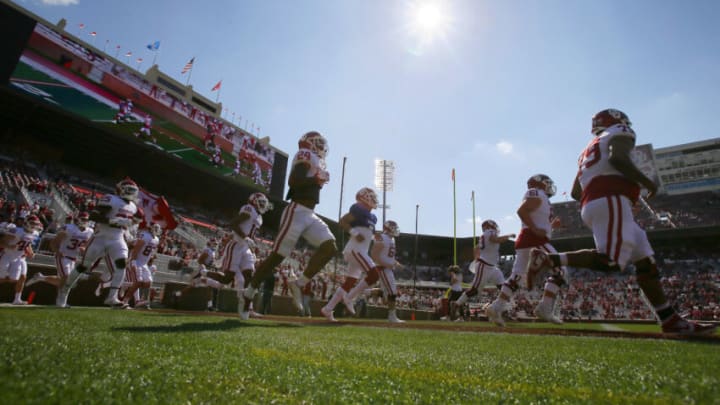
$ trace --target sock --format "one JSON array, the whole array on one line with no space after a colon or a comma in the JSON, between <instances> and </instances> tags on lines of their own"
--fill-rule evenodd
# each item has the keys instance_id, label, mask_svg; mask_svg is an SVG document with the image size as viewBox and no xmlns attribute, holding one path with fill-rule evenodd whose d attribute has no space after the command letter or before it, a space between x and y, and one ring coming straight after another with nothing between
<instances>
[{"instance_id":1,"label":"sock","mask_svg":"<svg viewBox=\"0 0 720 405\"><path fill-rule=\"evenodd\" d=\"M251 300L253 299L257 291L257 289L251 284L245 289L244 296L246 300L246 301Z\"/></svg>"},{"instance_id":2,"label":"sock","mask_svg":"<svg viewBox=\"0 0 720 405\"><path fill-rule=\"evenodd\" d=\"M463 305L467 302L468 298L466 292L463 292L461 296L456 301L456 305L460 305L459 306Z\"/></svg>"},{"instance_id":3,"label":"sock","mask_svg":"<svg viewBox=\"0 0 720 405\"><path fill-rule=\"evenodd\" d=\"M353 300L368 287L368 282L364 279L362 279L355 285L351 291L347 293L347 296L351 302Z\"/></svg>"},{"instance_id":4,"label":"sock","mask_svg":"<svg viewBox=\"0 0 720 405\"><path fill-rule=\"evenodd\" d=\"M560 289L556 284L550 282L546 282L544 289L544 293L541 299L540 304L553 305L556 297Z\"/></svg>"},{"instance_id":5,"label":"sock","mask_svg":"<svg viewBox=\"0 0 720 405\"><path fill-rule=\"evenodd\" d=\"M46 277L43 273L39 272L33 277L36 277L41 280L44 280Z\"/></svg>"},{"instance_id":6,"label":"sock","mask_svg":"<svg viewBox=\"0 0 720 405\"><path fill-rule=\"evenodd\" d=\"M388 317L390 318L394 318L398 317L396 315L396 309L392 309L388 311L389 315Z\"/></svg>"},{"instance_id":7,"label":"sock","mask_svg":"<svg viewBox=\"0 0 720 405\"><path fill-rule=\"evenodd\" d=\"M125 274L125 268L121 269L119 268L114 271L111 282L110 287L112 289L119 289L122 285L124 280Z\"/></svg>"},{"instance_id":8,"label":"sock","mask_svg":"<svg viewBox=\"0 0 720 405\"><path fill-rule=\"evenodd\" d=\"M17 293L16 291L14 300L16 301L20 301L21 299L21 297L22 291L18 292Z\"/></svg>"},{"instance_id":9,"label":"sock","mask_svg":"<svg viewBox=\"0 0 720 405\"><path fill-rule=\"evenodd\" d=\"M332 311L347 293L342 287L339 287L334 293L330 300L325 307L329 310Z\"/></svg>"},{"instance_id":10,"label":"sock","mask_svg":"<svg viewBox=\"0 0 720 405\"><path fill-rule=\"evenodd\" d=\"M206 284L210 287L215 289L219 289L223 287L223 285L219 282L217 280L211 279L207 279Z\"/></svg>"}]
</instances>

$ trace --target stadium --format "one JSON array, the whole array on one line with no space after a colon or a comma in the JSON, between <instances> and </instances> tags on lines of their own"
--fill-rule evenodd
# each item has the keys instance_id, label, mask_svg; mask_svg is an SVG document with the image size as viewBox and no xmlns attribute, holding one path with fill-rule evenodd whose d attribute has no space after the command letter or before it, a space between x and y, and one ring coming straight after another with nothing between
<instances>
[{"instance_id":1,"label":"stadium","mask_svg":"<svg viewBox=\"0 0 720 405\"><path fill-rule=\"evenodd\" d=\"M144 72L68 31L65 19L52 23L14 3L1 0L0 23L5 40L0 46L0 113L4 124L0 144L0 221L5 225L36 216L43 226L27 256L24 283L7 280L0 284L1 350L5 360L0 385L9 403L206 403L217 401L240 403L718 403L720 394L720 335L665 333L633 270L606 274L569 266L554 308L559 325L537 317L534 310L544 293L541 287L514 291L512 308L502 314L504 327L494 325L487 311L502 293L499 285L484 286L462 306L451 305L453 284L470 289L476 276L476 237L454 237L402 232L393 241L400 263L393 274L398 287L391 306L379 287L366 289L346 308L341 302L329 316L322 311L352 271L341 250L355 235L338 219L322 217L339 250L304 287L299 308L292 291L317 250L311 242L299 242L248 303L234 279L219 275L228 257L219 255L238 233L232 221L241 203L262 192L274 208L262 214L262 228L253 236L252 249L259 265L277 252L273 242L283 235L283 210L295 203L286 201L295 150L281 150L255 128L248 129L223 114L223 105L170 76L155 64ZM633 163L660 188L656 197L635 206L635 220L645 230L657 260L662 288L677 314L704 325L720 324L720 137L657 149L646 143L632 149ZM161 224L155 253L148 256L153 267L152 281L138 288L124 276L120 297L126 296L122 309L108 308L116 262L99 259L67 293L68 308L57 308L60 286L37 280L58 275L56 236L83 212L94 212L105 197L118 194L125 177L138 184L142 213L134 225L133 240L151 223ZM553 230L552 244L560 253L595 248L593 234L580 219L579 201L553 202L552 211L562 225ZM513 239L500 242L498 269L509 278L517 255ZM457 263L459 273L453 279L447 267ZM209 248L217 255L205 260Z\"/></svg>"}]
</instances>

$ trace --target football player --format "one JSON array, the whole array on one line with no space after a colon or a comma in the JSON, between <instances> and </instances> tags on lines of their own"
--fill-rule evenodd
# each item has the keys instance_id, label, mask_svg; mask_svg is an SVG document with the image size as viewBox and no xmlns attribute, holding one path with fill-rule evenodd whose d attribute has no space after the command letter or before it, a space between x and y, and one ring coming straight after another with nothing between
<instances>
[{"instance_id":1,"label":"football player","mask_svg":"<svg viewBox=\"0 0 720 405\"><path fill-rule=\"evenodd\" d=\"M57 275L53 276L45 276L42 272L37 272L25 285L30 286L38 282L44 282L53 285L58 288L64 285L69 274L75 266L77 258L85 248L94 231L89 225L89 214L86 212L81 212L73 220L70 216L70 223L66 223L54 238L50 241L50 248L55 254L55 262Z\"/></svg>"},{"instance_id":2,"label":"football player","mask_svg":"<svg viewBox=\"0 0 720 405\"><path fill-rule=\"evenodd\" d=\"M123 302L123 306L127 307L131 296L137 291L142 288L150 288L153 280L150 268L159 244L163 231L162 227L158 223L153 223L149 229L144 229L140 231L140 236L135 240L132 251L129 256L130 264L129 269L135 273L134 281L124 294ZM143 303L138 300L134 303L136 307L143 306L150 310L149 293L147 299Z\"/></svg>"},{"instance_id":3,"label":"football player","mask_svg":"<svg viewBox=\"0 0 720 405\"><path fill-rule=\"evenodd\" d=\"M257 192L249 196L248 203L242 206L237 216L231 220L230 227L233 232L233 238L225 247L223 252L222 269L228 277L234 277L238 298L238 312L241 319L246 320L250 317L250 310L245 311L244 292L254 272L256 259L253 249L255 245L254 239L256 231L262 226L262 215L272 209L272 205L263 193ZM232 280L222 280L227 283Z\"/></svg>"},{"instance_id":4,"label":"football player","mask_svg":"<svg viewBox=\"0 0 720 405\"><path fill-rule=\"evenodd\" d=\"M515 242L516 256L511 275L502 285L498 298L486 308L486 313L489 320L499 326L506 325L501 315L509 308L509 301L524 279L528 290L532 289L536 274L528 272L528 263L531 258L531 250L535 248L549 252L556 253L555 249L549 242L553 228L560 226L560 219L552 216L551 207L549 199L556 194L556 188L553 181L547 175L538 174L529 178L527 182L527 190L517 213L522 222L522 227L519 235ZM544 291L540 302L535 309L535 315L551 323L561 324L562 320L554 315L554 310L557 294L564 283L565 269L561 266L554 266L544 286Z\"/></svg>"},{"instance_id":5,"label":"football player","mask_svg":"<svg viewBox=\"0 0 720 405\"><path fill-rule=\"evenodd\" d=\"M630 120L626 114L616 109L605 109L593 115L591 131L594 137L580 155L578 162L578 169L571 194L573 198L581 203L581 217L586 226L592 230L596 249L554 254L537 250L533 250L529 270L539 272L548 267L563 265L588 268L603 272L623 271L631 262L635 266L638 285L653 307L664 333L690 335L713 334L717 326L688 321L676 313L663 291L653 251L645 232L635 221L632 208L639 201L641 188L647 189L647 198L652 198L658 191L657 185L637 168L630 157L635 146L636 136Z\"/></svg>"},{"instance_id":6,"label":"football player","mask_svg":"<svg viewBox=\"0 0 720 405\"><path fill-rule=\"evenodd\" d=\"M482 222L481 227L483 233L474 251L474 260L470 265L470 271L475 274L471 287L463 292L456 302L457 307L465 304L469 298L476 296L481 288L487 286L496 286L499 290L504 281L504 277L501 271L497 266L499 259L499 254L500 244L510 239L515 238L515 234L500 235L499 225L493 220L489 219Z\"/></svg>"},{"instance_id":7,"label":"football player","mask_svg":"<svg viewBox=\"0 0 720 405\"><path fill-rule=\"evenodd\" d=\"M106 306L121 307L122 303L118 298L118 291L123 282L128 256L128 247L124 237L126 230L134 225L134 218L138 210L136 204L138 197L139 189L136 183L127 177L116 185L116 194L107 194L100 198L89 217L96 225L96 232L89 241L84 252L75 267L70 273L64 286L59 290L56 305L60 307L66 307L68 294L74 286L81 274L87 271L89 266L99 258L106 257L112 277L109 294L105 301Z\"/></svg>"},{"instance_id":8,"label":"football player","mask_svg":"<svg viewBox=\"0 0 720 405\"><path fill-rule=\"evenodd\" d=\"M25 282L27 273L27 268L26 257L32 258L34 254L32 247L33 243L38 237L43 228L41 223L36 215L28 215L20 225L7 225L0 233L0 249L2 249L2 254L0 257L0 283L10 283L15 284L15 296L12 305L23 305L27 304L21 297Z\"/></svg>"},{"instance_id":9,"label":"football player","mask_svg":"<svg viewBox=\"0 0 720 405\"><path fill-rule=\"evenodd\" d=\"M360 277L364 274L374 283L378 278L378 270L369 255L369 250L377 221L376 215L371 212L378 207L378 196L372 188L365 187L356 192L356 202L350 206L349 212L341 217L339 224L345 231L349 232L350 237L343 251L344 258L348 264L343 285L337 288L329 301L321 310L321 314L332 322L336 322L333 313L335 307L342 299L345 304L348 312L353 315L355 314L354 306L348 295Z\"/></svg>"},{"instance_id":10,"label":"football player","mask_svg":"<svg viewBox=\"0 0 720 405\"><path fill-rule=\"evenodd\" d=\"M287 198L291 201L283 212L277 236L270 254L257 268L256 272L244 293L246 309L261 284L292 251L301 237L317 249L309 260L303 274L289 285L297 311L302 311L302 289L325 265L337 252L334 237L327 225L314 213L314 208L319 202L320 189L329 181L329 174L326 170L325 158L328 152L327 140L319 133L312 130L301 137L298 144L299 149L293 159L292 166L288 181L289 187Z\"/></svg>"},{"instance_id":11,"label":"football player","mask_svg":"<svg viewBox=\"0 0 720 405\"><path fill-rule=\"evenodd\" d=\"M216 239L209 239L204 249L196 260L198 267L191 277L189 285L181 290L174 293L176 299L178 299L195 287L208 286L212 288L222 288L222 284L208 277L209 271L208 269L214 268L214 264L217 257L217 253L219 245ZM213 310L213 305L212 296L208 296L207 310Z\"/></svg>"},{"instance_id":12,"label":"football player","mask_svg":"<svg viewBox=\"0 0 720 405\"><path fill-rule=\"evenodd\" d=\"M397 317L396 308L396 300L398 295L398 291L393 270L401 270L405 267L397 261L395 257L396 251L395 238L399 236L400 232L398 225L395 221L389 220L384 223L383 232L375 235L374 242L371 252L371 257L378 265L378 270L381 287L388 304L388 321L392 323L402 323L406 322ZM371 286L368 276L361 283L366 283Z\"/></svg>"}]
</instances>

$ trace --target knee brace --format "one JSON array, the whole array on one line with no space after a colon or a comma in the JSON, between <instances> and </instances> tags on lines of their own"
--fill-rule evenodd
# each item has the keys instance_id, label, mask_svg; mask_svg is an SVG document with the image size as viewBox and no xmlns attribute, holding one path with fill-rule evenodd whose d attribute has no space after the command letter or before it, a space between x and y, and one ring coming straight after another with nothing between
<instances>
[{"instance_id":1,"label":"knee brace","mask_svg":"<svg viewBox=\"0 0 720 405\"><path fill-rule=\"evenodd\" d=\"M635 263L637 280L639 283L659 278L659 272L655 261L652 257L647 257Z\"/></svg>"},{"instance_id":2,"label":"knee brace","mask_svg":"<svg viewBox=\"0 0 720 405\"><path fill-rule=\"evenodd\" d=\"M116 259L114 262L116 268L120 269L124 269L125 268L127 263L125 258L119 258L121 259Z\"/></svg>"},{"instance_id":3,"label":"knee brace","mask_svg":"<svg viewBox=\"0 0 720 405\"><path fill-rule=\"evenodd\" d=\"M513 292L515 292L518 290L519 286L517 278L514 277L510 279L504 284Z\"/></svg>"},{"instance_id":4,"label":"knee brace","mask_svg":"<svg viewBox=\"0 0 720 405\"><path fill-rule=\"evenodd\" d=\"M365 280L367 282L368 286L371 286L375 284L379 279L379 274L378 269L377 267L373 267L367 274Z\"/></svg>"},{"instance_id":5,"label":"knee brace","mask_svg":"<svg viewBox=\"0 0 720 405\"><path fill-rule=\"evenodd\" d=\"M466 296L469 297L474 297L476 294L477 296L478 291L475 287L471 287L471 288L465 291Z\"/></svg>"},{"instance_id":6,"label":"knee brace","mask_svg":"<svg viewBox=\"0 0 720 405\"><path fill-rule=\"evenodd\" d=\"M393 294L394 295L388 295L387 299L389 303L390 302L395 302L397 296Z\"/></svg>"},{"instance_id":7,"label":"knee brace","mask_svg":"<svg viewBox=\"0 0 720 405\"><path fill-rule=\"evenodd\" d=\"M86 266L82 264L78 264L77 266L76 264L75 270L79 273L83 273L87 271L87 267Z\"/></svg>"}]
</instances>

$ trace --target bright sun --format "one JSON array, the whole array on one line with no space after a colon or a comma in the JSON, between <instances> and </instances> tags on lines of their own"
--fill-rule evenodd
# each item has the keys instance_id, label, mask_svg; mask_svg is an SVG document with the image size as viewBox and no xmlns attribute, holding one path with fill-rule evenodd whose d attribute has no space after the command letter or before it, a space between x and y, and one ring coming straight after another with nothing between
<instances>
[{"instance_id":1,"label":"bright sun","mask_svg":"<svg viewBox=\"0 0 720 405\"><path fill-rule=\"evenodd\" d=\"M447 3L441 0L416 0L409 3L407 21L407 30L410 37L414 44L410 46L411 53L420 54L431 47L435 42L447 40L448 35L452 28L452 21L447 7Z\"/></svg>"}]
</instances>

